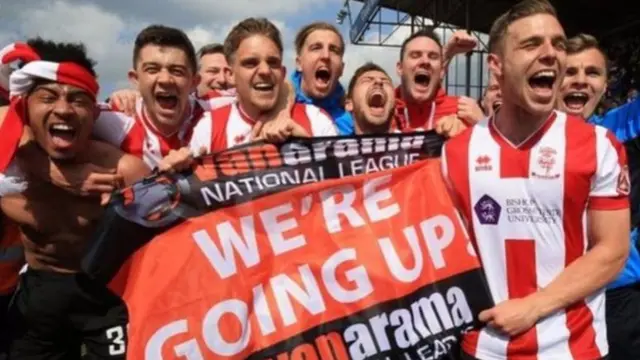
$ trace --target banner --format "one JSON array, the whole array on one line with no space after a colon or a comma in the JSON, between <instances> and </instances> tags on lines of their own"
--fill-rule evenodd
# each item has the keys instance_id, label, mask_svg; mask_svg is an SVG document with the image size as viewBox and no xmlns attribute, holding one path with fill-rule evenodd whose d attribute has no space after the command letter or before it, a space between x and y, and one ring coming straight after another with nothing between
<instances>
[{"instance_id":1,"label":"banner","mask_svg":"<svg viewBox=\"0 0 640 360\"><path fill-rule=\"evenodd\" d=\"M130 313L128 358L133 359L393 359L448 359L457 348L456 337L476 325L477 313L492 306L480 265L445 188L439 169L441 138L433 133L368 137L296 139L281 145L250 144L200 159L190 174L158 175L125 190L113 201L84 264L86 272L108 285L125 300Z\"/></svg>"}]
</instances>

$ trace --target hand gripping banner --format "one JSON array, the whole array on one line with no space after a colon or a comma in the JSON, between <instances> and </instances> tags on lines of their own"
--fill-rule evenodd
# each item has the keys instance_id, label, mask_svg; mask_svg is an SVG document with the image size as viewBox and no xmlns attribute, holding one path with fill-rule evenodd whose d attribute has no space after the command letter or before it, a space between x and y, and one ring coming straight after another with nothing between
<instances>
[{"instance_id":1,"label":"hand gripping banner","mask_svg":"<svg viewBox=\"0 0 640 360\"><path fill-rule=\"evenodd\" d=\"M441 138L433 133L363 137L296 139L280 145L254 143L202 158L189 174L154 176L119 193L114 198L83 266L92 277L104 282L125 300L130 314L128 359L267 359L276 360L299 359L449 359L457 349L456 336L476 325L477 313L493 305L480 266L446 190L439 169Z\"/></svg>"}]
</instances>

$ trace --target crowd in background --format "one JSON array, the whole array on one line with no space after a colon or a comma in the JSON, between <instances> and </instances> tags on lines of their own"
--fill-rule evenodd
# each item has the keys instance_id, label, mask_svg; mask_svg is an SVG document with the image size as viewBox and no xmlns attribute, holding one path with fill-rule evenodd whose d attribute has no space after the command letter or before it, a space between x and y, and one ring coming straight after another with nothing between
<instances>
[{"instance_id":1,"label":"crowd in background","mask_svg":"<svg viewBox=\"0 0 640 360\"><path fill-rule=\"evenodd\" d=\"M88 358L125 359L129 344L142 344L140 328L131 327L138 337L128 335L132 310L81 266L91 235L96 232L111 191L139 182L154 170L174 172L191 169L195 157L260 140L277 143L292 137L328 137L409 133L435 130L445 139L440 170L472 240L466 251L478 255L495 306L476 314L479 325L461 335L461 360L524 359L626 360L640 358L640 254L637 247L640 220L638 187L630 182L640 174L640 154L635 142L640 136L640 118L628 107L639 106L638 100L601 118L591 116L600 101L602 113L634 98L640 45L636 40L613 41L604 52L594 37L584 33L568 39L553 5L547 0L522 0L494 21L490 34L488 65L492 74L481 100L448 95L441 82L453 57L473 50L478 44L461 30L444 44L432 29L420 29L402 42L395 69L385 69L374 63L361 64L345 88L340 83L344 68L345 39L334 25L318 21L302 27L295 36L296 66L290 75L283 66L283 42L279 29L266 18L247 18L235 25L221 44L211 44L198 52L182 29L153 24L139 32L132 50L132 69L122 69L136 89L114 91L107 104L98 103L99 78L83 44L60 43L38 38L8 45L0 51L0 89L10 104L0 108L0 211L4 236L0 236L0 259L9 265L1 275L0 310L0 360L4 351L9 359L78 359L83 348ZM147 342L165 352L200 354L197 358L213 358L211 328L203 326L212 352L201 355L195 339L171 348L154 335ZM396 338L415 346L412 327L396 330ZM419 194L415 203L432 201L431 194ZM172 337L163 325L155 334ZM605 51L612 59L611 71L607 71ZM399 75L399 84L393 84L391 73ZM189 284L200 291L201 283Z\"/></svg>"},{"instance_id":2,"label":"crowd in background","mask_svg":"<svg viewBox=\"0 0 640 360\"><path fill-rule=\"evenodd\" d=\"M607 92L600 105L597 111L598 115L602 115L608 111L633 100L637 97L640 83L640 36L636 35L615 37L611 40L602 44L604 50L609 57L610 62L609 67L610 73Z\"/></svg>"}]
</instances>

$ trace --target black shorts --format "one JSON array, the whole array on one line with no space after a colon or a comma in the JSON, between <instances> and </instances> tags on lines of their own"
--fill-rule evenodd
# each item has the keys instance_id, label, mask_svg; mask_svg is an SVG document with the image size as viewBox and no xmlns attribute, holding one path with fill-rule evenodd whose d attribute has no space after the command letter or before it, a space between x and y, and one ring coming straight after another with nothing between
<instances>
[{"instance_id":1,"label":"black shorts","mask_svg":"<svg viewBox=\"0 0 640 360\"><path fill-rule=\"evenodd\" d=\"M10 302L13 297L13 291L12 293L0 295L0 360L4 360L6 354L7 346L7 339L8 335L7 328L8 326L6 317L8 308Z\"/></svg>"},{"instance_id":2,"label":"black shorts","mask_svg":"<svg viewBox=\"0 0 640 360\"><path fill-rule=\"evenodd\" d=\"M633 286L624 287L607 291L606 296L606 316L607 332L610 350L610 356L611 360L640 359L640 283Z\"/></svg>"},{"instance_id":3,"label":"black shorts","mask_svg":"<svg viewBox=\"0 0 640 360\"><path fill-rule=\"evenodd\" d=\"M28 269L21 277L19 286L8 315L9 331L8 360L33 360L45 359L50 360L64 360L84 359L125 359L128 317L126 307L122 301L105 287L95 283L83 274L66 274Z\"/></svg>"}]
</instances>

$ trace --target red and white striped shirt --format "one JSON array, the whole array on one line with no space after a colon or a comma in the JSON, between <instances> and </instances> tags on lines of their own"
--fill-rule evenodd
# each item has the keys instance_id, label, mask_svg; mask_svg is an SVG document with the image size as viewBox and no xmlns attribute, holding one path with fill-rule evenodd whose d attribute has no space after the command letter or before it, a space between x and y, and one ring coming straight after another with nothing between
<instances>
[{"instance_id":1,"label":"red and white striped shirt","mask_svg":"<svg viewBox=\"0 0 640 360\"><path fill-rule=\"evenodd\" d=\"M589 245L585 225L587 210L623 209L628 207L628 174L624 149L606 129L587 124L581 119L555 111L541 128L520 146L514 146L497 131L491 120L486 120L447 142L443 150L443 171L469 227L485 271L490 291L496 303L529 295L548 285L571 263L586 253ZM599 359L608 353L605 319L604 294L601 290L570 307L559 311L541 320L529 331L515 338L509 338L487 328L465 334L462 345L465 352L482 360L567 359Z\"/></svg>"},{"instance_id":2,"label":"red and white striped shirt","mask_svg":"<svg viewBox=\"0 0 640 360\"><path fill-rule=\"evenodd\" d=\"M214 110L205 114L195 127L193 137L190 146L195 152L204 147L209 152L221 151L234 146L250 142L252 129L256 122L241 110L236 102ZM337 131L333 121L329 115L321 109L312 105L296 103L292 109L291 118L300 125L312 136L337 136Z\"/></svg>"},{"instance_id":3,"label":"red and white striped shirt","mask_svg":"<svg viewBox=\"0 0 640 360\"><path fill-rule=\"evenodd\" d=\"M226 96L216 96L199 99L190 96L189 105L189 116L175 133L168 136L161 134L146 116L142 99L137 100L135 117L131 117L106 105L102 105L102 110L94 125L93 134L98 138L119 147L125 152L142 158L149 167L156 167L161 159L168 155L170 150L175 150L188 145L192 137L194 127L203 115L207 112L234 102L236 97Z\"/></svg>"}]
</instances>

